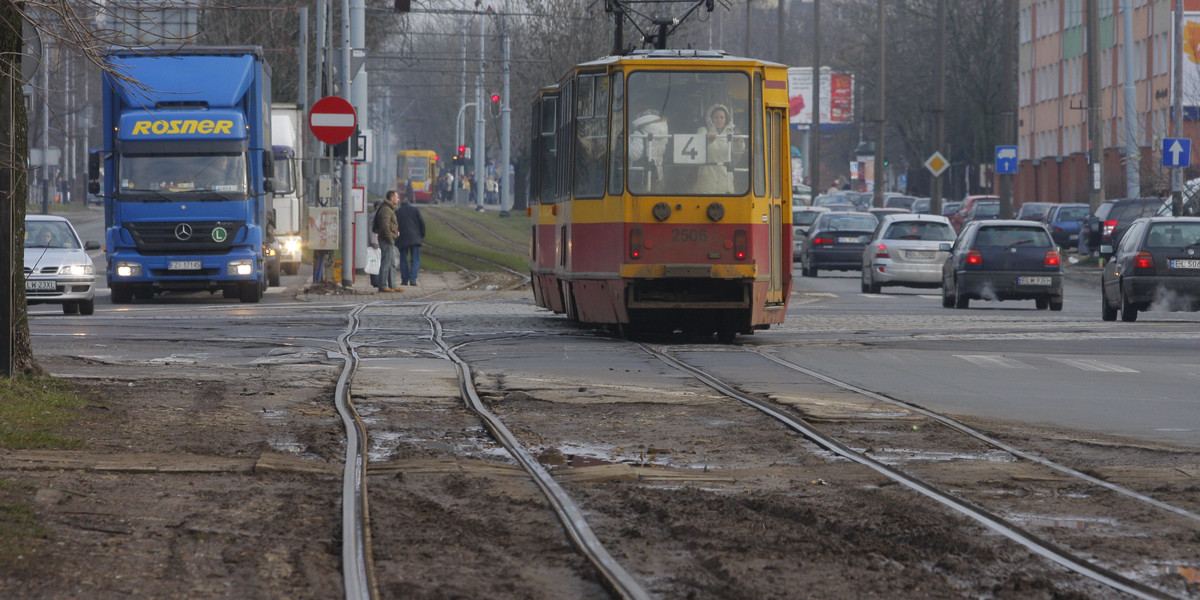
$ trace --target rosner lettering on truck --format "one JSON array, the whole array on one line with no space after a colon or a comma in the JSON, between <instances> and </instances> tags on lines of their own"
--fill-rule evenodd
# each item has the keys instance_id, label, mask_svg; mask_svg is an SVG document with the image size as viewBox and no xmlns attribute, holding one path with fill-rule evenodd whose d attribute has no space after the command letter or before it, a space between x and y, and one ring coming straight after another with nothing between
<instances>
[{"instance_id":1,"label":"rosner lettering on truck","mask_svg":"<svg viewBox=\"0 0 1200 600\"><path fill-rule=\"evenodd\" d=\"M132 136L145 135L186 134L194 133L205 134L222 134L229 135L233 126L233 120L221 120L217 121L207 120L187 119L189 120L145 120L135 122L131 132Z\"/></svg>"}]
</instances>

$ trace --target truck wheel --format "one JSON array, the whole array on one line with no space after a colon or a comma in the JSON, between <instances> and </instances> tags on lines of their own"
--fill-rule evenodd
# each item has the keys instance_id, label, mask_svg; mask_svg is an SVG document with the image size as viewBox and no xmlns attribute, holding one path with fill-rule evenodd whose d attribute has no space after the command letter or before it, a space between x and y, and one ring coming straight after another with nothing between
<instances>
[{"instance_id":1,"label":"truck wheel","mask_svg":"<svg viewBox=\"0 0 1200 600\"><path fill-rule=\"evenodd\" d=\"M280 273L281 267L277 266L276 267L268 269L268 275L267 279L269 286L280 286Z\"/></svg>"},{"instance_id":2,"label":"truck wheel","mask_svg":"<svg viewBox=\"0 0 1200 600\"><path fill-rule=\"evenodd\" d=\"M251 282L240 284L240 300L244 303L256 303L260 301L262 297L262 288L259 281Z\"/></svg>"},{"instance_id":3,"label":"truck wheel","mask_svg":"<svg viewBox=\"0 0 1200 600\"><path fill-rule=\"evenodd\" d=\"M111 294L111 302L114 304L126 304L131 303L133 295L131 286L127 284L113 284L110 286Z\"/></svg>"}]
</instances>

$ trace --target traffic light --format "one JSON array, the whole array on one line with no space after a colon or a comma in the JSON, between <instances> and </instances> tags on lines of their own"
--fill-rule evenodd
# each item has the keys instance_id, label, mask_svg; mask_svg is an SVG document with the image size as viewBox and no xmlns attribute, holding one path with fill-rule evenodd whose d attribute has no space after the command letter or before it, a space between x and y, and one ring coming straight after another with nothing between
<instances>
[{"instance_id":1,"label":"traffic light","mask_svg":"<svg viewBox=\"0 0 1200 600\"><path fill-rule=\"evenodd\" d=\"M453 162L456 166L465 166L468 164L469 154L469 148L463 144L457 147L457 153L454 157Z\"/></svg>"},{"instance_id":2,"label":"traffic light","mask_svg":"<svg viewBox=\"0 0 1200 600\"><path fill-rule=\"evenodd\" d=\"M494 104L498 104L501 98L499 94L495 93L493 93L490 97L491 102Z\"/></svg>"}]
</instances>

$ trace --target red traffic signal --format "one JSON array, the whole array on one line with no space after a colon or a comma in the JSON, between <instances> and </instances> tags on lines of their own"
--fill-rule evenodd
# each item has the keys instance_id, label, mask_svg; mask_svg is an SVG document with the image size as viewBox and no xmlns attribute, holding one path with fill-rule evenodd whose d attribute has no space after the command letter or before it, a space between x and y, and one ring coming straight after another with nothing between
<instances>
[{"instance_id":1,"label":"red traffic signal","mask_svg":"<svg viewBox=\"0 0 1200 600\"><path fill-rule=\"evenodd\" d=\"M490 98L491 102L494 103L499 103L500 99L500 95L498 94L493 93Z\"/></svg>"},{"instance_id":2,"label":"red traffic signal","mask_svg":"<svg viewBox=\"0 0 1200 600\"><path fill-rule=\"evenodd\" d=\"M465 145L459 145L457 151L457 155L458 157L462 157L465 155L466 147Z\"/></svg>"}]
</instances>

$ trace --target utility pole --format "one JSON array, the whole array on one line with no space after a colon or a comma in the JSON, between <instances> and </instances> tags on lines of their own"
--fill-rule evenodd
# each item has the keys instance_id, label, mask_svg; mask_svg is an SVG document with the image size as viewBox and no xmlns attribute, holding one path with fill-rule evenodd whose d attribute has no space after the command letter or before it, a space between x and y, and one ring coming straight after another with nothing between
<instances>
[{"instance_id":1,"label":"utility pole","mask_svg":"<svg viewBox=\"0 0 1200 600\"><path fill-rule=\"evenodd\" d=\"M744 39L744 45L743 56L748 58L750 57L751 23L751 4L752 0L746 0L745 34Z\"/></svg>"},{"instance_id":2,"label":"utility pole","mask_svg":"<svg viewBox=\"0 0 1200 600\"><path fill-rule=\"evenodd\" d=\"M1182 64L1183 56L1182 48L1184 16L1183 2L1179 0L1175 3L1173 19L1174 33L1173 57L1174 61L1172 111L1173 109L1173 138L1184 138L1183 119L1182 86L1183 70ZM1183 166L1172 169L1172 214L1178 216L1183 214L1183 204L1184 170Z\"/></svg>"},{"instance_id":3,"label":"utility pole","mask_svg":"<svg viewBox=\"0 0 1200 600\"><path fill-rule=\"evenodd\" d=\"M776 23L777 27L776 40L776 61L782 64L787 64L786 58L784 54L786 26L786 3L781 0L777 0L777 16Z\"/></svg>"},{"instance_id":4,"label":"utility pole","mask_svg":"<svg viewBox=\"0 0 1200 600\"><path fill-rule=\"evenodd\" d=\"M1018 73L1017 60L1018 38L1018 0L1005 0L1003 20L1001 32L1002 38L1001 84L1002 94L1000 116L1000 141L1002 145L1016 145L1017 137L1017 85ZM1015 174L999 174L995 176L999 199L999 214L1001 219L1013 219L1013 193Z\"/></svg>"},{"instance_id":5,"label":"utility pole","mask_svg":"<svg viewBox=\"0 0 1200 600\"><path fill-rule=\"evenodd\" d=\"M485 32L486 20L481 14L478 18L479 22L479 69L476 79L476 118L474 138L475 152L474 158L475 170L471 191L475 197L477 210L483 210L486 174L485 165L485 110L483 86L485 53Z\"/></svg>"},{"instance_id":6,"label":"utility pole","mask_svg":"<svg viewBox=\"0 0 1200 600\"><path fill-rule=\"evenodd\" d=\"M1091 164L1091 177L1089 198L1090 212L1093 213L1105 200L1103 181L1103 152L1101 80L1101 60L1099 38L1099 13L1101 0L1087 0L1087 29L1088 111L1089 159Z\"/></svg>"},{"instance_id":7,"label":"utility pole","mask_svg":"<svg viewBox=\"0 0 1200 600\"><path fill-rule=\"evenodd\" d=\"M821 64L820 51L820 8L821 0L813 0L812 30L813 40L813 55L811 88L812 110L811 124L808 139L807 158L809 166L811 198L815 199L821 192L820 181L820 71Z\"/></svg>"},{"instance_id":8,"label":"utility pole","mask_svg":"<svg viewBox=\"0 0 1200 600\"><path fill-rule=\"evenodd\" d=\"M509 10L509 2L505 0L504 14L500 15L500 24L502 33L503 57L502 71L503 75L501 98L501 142L502 146L500 171L501 185L500 216L508 216L512 205L513 177L510 176L509 167L511 160L511 112L509 95L510 91L510 39L507 24L507 14Z\"/></svg>"},{"instance_id":9,"label":"utility pole","mask_svg":"<svg viewBox=\"0 0 1200 600\"><path fill-rule=\"evenodd\" d=\"M1133 35L1133 12L1130 0L1121 0L1123 38L1124 82L1124 113L1126 192L1126 197L1133 198L1140 196L1140 152L1137 137L1138 110L1135 78L1137 71Z\"/></svg>"},{"instance_id":10,"label":"utility pole","mask_svg":"<svg viewBox=\"0 0 1200 600\"><path fill-rule=\"evenodd\" d=\"M353 249L354 220L351 158L348 151L346 156L342 157L342 193L340 213L341 237L339 246L342 259L342 270L341 274L342 286L348 288L353 287L354 260ZM350 0L341 0L342 32L342 50L340 71L341 87L340 94L347 102L351 101L350 63L351 59L351 33Z\"/></svg>"},{"instance_id":11,"label":"utility pole","mask_svg":"<svg viewBox=\"0 0 1200 600\"><path fill-rule=\"evenodd\" d=\"M885 0L878 0L878 77L875 152L873 204L877 209L883 207L884 200L883 195L886 182L884 171L885 151L886 96L885 89L886 60L885 56L886 38L886 11Z\"/></svg>"},{"instance_id":12,"label":"utility pole","mask_svg":"<svg viewBox=\"0 0 1200 600\"><path fill-rule=\"evenodd\" d=\"M946 80L946 26L947 0L938 0L937 26L938 34L937 50L935 61L935 89L934 142L935 150L945 156L944 148L945 144L945 110ZM942 215L943 187L945 171L932 177L930 209L933 215Z\"/></svg>"}]
</instances>

